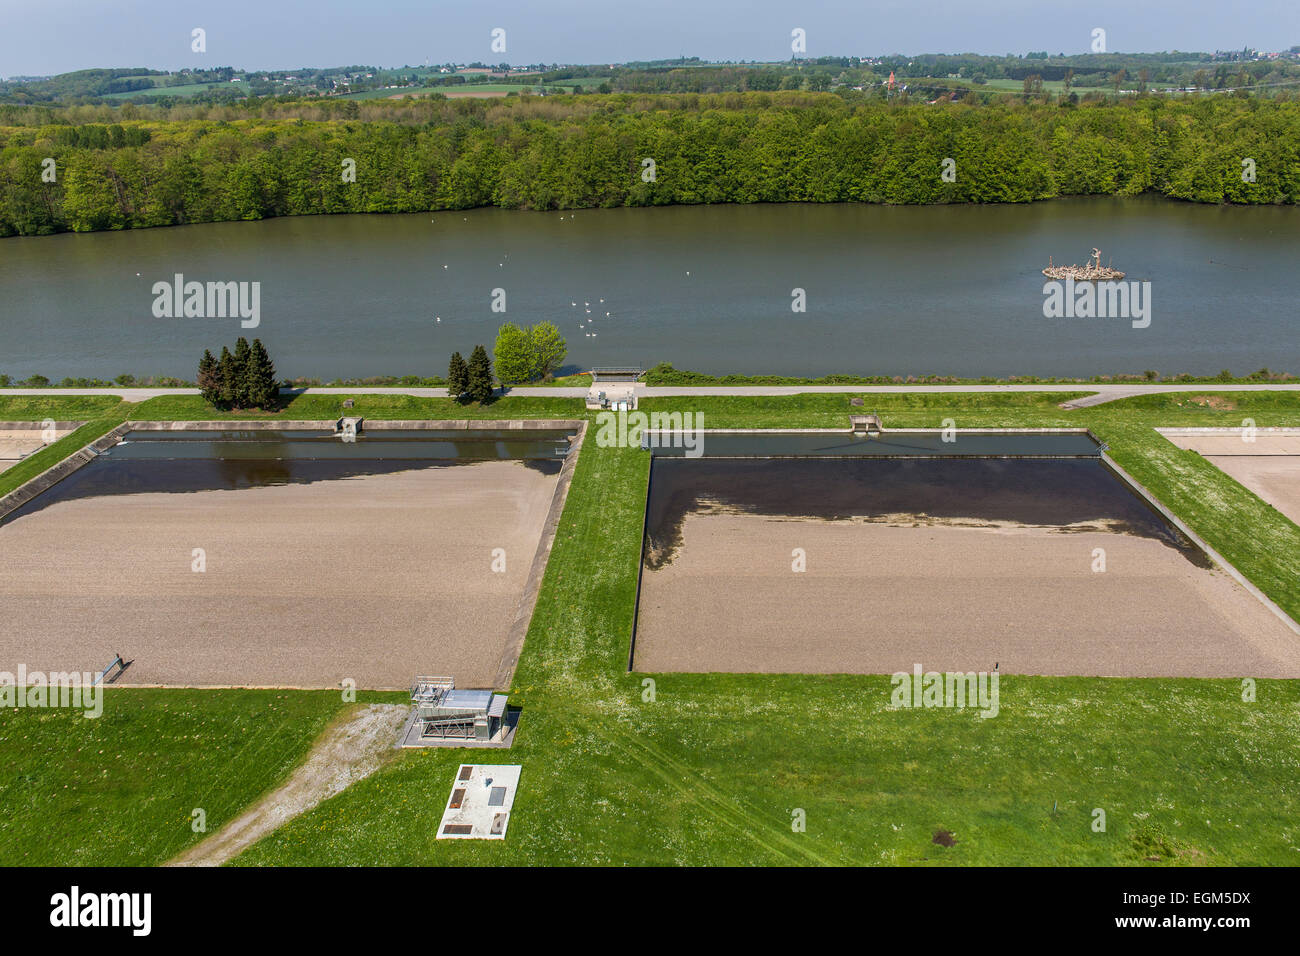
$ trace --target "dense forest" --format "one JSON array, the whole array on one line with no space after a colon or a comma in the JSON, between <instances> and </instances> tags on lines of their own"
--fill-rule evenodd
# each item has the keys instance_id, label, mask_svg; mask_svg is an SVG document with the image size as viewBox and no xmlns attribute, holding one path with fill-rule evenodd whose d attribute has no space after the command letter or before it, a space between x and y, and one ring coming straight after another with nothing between
<instances>
[{"instance_id":1,"label":"dense forest","mask_svg":"<svg viewBox=\"0 0 1300 956\"><path fill-rule=\"evenodd\" d=\"M751 92L716 95L596 95L577 97L270 104L259 110L193 107L141 117L133 109L0 107L0 235L28 235L325 213L411 212L484 206L537 209L690 203L813 202L921 203L1030 201L1072 195L1153 193L1200 203L1295 203L1300 196L1300 103L1226 97L1144 98L1105 103L1004 102L993 105L851 102L832 94ZM1247 159L1253 160L1254 182L1242 174Z\"/></svg>"}]
</instances>

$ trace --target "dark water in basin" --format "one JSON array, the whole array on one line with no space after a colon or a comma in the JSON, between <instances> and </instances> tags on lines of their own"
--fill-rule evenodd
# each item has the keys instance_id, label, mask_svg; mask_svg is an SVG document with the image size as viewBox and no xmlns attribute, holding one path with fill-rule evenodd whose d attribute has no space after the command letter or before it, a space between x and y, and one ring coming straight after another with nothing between
<instances>
[{"instance_id":1,"label":"dark water in basin","mask_svg":"<svg viewBox=\"0 0 1300 956\"><path fill-rule=\"evenodd\" d=\"M431 468L468 467L486 461L515 460L523 466L552 476L562 468L566 432L520 431L450 432L408 432L377 440L363 438L352 444L318 432L214 431L173 432L138 431L0 520L2 525L60 502L93 497L149 493L179 493L312 483ZM453 436L442 441L415 437L424 434Z\"/></svg>"},{"instance_id":2,"label":"dark water in basin","mask_svg":"<svg viewBox=\"0 0 1300 956\"><path fill-rule=\"evenodd\" d=\"M770 432L765 434L745 433L702 432L699 449L710 458L781 457L807 458L838 457L899 458L950 457L1098 457L1102 448L1086 433L1023 433L1019 432L984 434L966 431L954 431L951 441L945 441L942 433L888 431L876 437L851 436L846 430L830 433L801 432L791 433ZM644 437L655 457L689 457L689 451L682 438L671 433L649 433Z\"/></svg>"},{"instance_id":3,"label":"dark water in basin","mask_svg":"<svg viewBox=\"0 0 1300 956\"><path fill-rule=\"evenodd\" d=\"M669 562L681 542L682 524L688 514L720 505L726 510L756 515L830 520L901 515L943 521L1007 522L1046 527L1104 522L1112 530L1158 539L1200 566L1209 566L1203 554L1131 491L1098 459L881 459L861 458L689 459L656 457L653 461L646 522L647 566L654 568Z\"/></svg>"},{"instance_id":4,"label":"dark water in basin","mask_svg":"<svg viewBox=\"0 0 1300 956\"><path fill-rule=\"evenodd\" d=\"M1300 299L1300 209L1215 207L1145 199L1101 198L1018 205L909 207L842 205L770 205L594 210L563 214L497 210L394 216L319 216L106 233L0 240L0 373L113 377L124 372L194 377L199 354L245 335L262 337L283 375L328 378L445 373L450 352L493 343L500 322L554 321L568 340L570 366L665 362L710 373L1029 375L1089 376L1152 369L1165 374L1300 370L1295 302ZM1152 282L1152 325L1138 330L1122 319L1045 319L1042 267L1083 261L1095 245L1132 279ZM242 330L238 319L154 319L152 285L181 273L187 280L261 282L259 328ZM790 309L795 288L806 290L807 312ZM506 290L506 313L491 311L496 288Z\"/></svg>"},{"instance_id":5,"label":"dark water in basin","mask_svg":"<svg viewBox=\"0 0 1300 956\"><path fill-rule=\"evenodd\" d=\"M568 449L567 437L574 431L524 430L418 430L404 431L378 430L364 433L354 442L344 442L331 434L313 431L138 431L129 433L124 440L104 453L107 457L118 460L161 459L286 460L322 459L387 461L552 459L564 457Z\"/></svg>"}]
</instances>

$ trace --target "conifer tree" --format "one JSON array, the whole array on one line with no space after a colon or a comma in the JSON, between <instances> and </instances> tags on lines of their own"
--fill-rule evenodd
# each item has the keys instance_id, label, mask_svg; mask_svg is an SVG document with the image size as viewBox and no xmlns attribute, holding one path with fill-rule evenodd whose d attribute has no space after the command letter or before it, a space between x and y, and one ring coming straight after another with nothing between
<instances>
[{"instance_id":1,"label":"conifer tree","mask_svg":"<svg viewBox=\"0 0 1300 956\"><path fill-rule=\"evenodd\" d=\"M275 376L275 367L259 338L253 340L244 374L245 394L248 407L256 407L264 410L273 407L278 399L279 389Z\"/></svg>"},{"instance_id":2,"label":"conifer tree","mask_svg":"<svg viewBox=\"0 0 1300 956\"><path fill-rule=\"evenodd\" d=\"M490 400L494 391L491 364L488 354L484 346L480 344L475 347L468 362L468 393L473 400L483 403Z\"/></svg>"},{"instance_id":3,"label":"conifer tree","mask_svg":"<svg viewBox=\"0 0 1300 956\"><path fill-rule=\"evenodd\" d=\"M234 385L235 381L235 361L228 347L223 346L218 365L218 373L219 385L216 404L219 408L228 409L234 407L235 397Z\"/></svg>"},{"instance_id":4,"label":"conifer tree","mask_svg":"<svg viewBox=\"0 0 1300 956\"><path fill-rule=\"evenodd\" d=\"M216 406L220 398L221 381L219 367L217 361L209 350L205 350L198 367L197 382L205 403Z\"/></svg>"},{"instance_id":5,"label":"conifer tree","mask_svg":"<svg viewBox=\"0 0 1300 956\"><path fill-rule=\"evenodd\" d=\"M233 407L242 409L252 407L249 397L248 388L249 381L248 377L251 360L251 348L246 338L241 336L237 340L233 355L232 378L230 384L232 392Z\"/></svg>"},{"instance_id":6,"label":"conifer tree","mask_svg":"<svg viewBox=\"0 0 1300 956\"><path fill-rule=\"evenodd\" d=\"M447 382L449 396L458 399L469 390L469 373L467 363L458 351L452 354L449 365Z\"/></svg>"}]
</instances>

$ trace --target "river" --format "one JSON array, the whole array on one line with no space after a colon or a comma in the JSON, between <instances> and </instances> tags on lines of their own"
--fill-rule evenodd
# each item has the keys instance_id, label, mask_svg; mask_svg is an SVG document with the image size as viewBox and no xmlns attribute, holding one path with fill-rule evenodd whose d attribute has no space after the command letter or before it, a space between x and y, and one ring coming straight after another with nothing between
<instances>
[{"instance_id":1,"label":"river","mask_svg":"<svg viewBox=\"0 0 1300 956\"><path fill-rule=\"evenodd\" d=\"M104 233L0 240L0 371L19 379L32 375L112 378L121 373L194 377L198 355L246 335L263 339L283 376L445 375L449 353L492 344L499 323L554 321L569 342L567 368L662 361L709 373L1007 376L1074 376L1142 372L1213 374L1226 367L1238 375L1263 367L1300 373L1300 343L1295 312L1300 295L1300 209L1201 206L1148 199L1100 199L981 206L762 205L532 212L490 209L395 216L303 217ZM1043 269L1051 255L1057 264L1082 263L1095 245L1130 281L1149 282L1150 325L1126 318L1044 317ZM238 317L157 317L154 284L187 281L258 283L258 326L244 329ZM802 289L807 310L793 310Z\"/></svg>"}]
</instances>

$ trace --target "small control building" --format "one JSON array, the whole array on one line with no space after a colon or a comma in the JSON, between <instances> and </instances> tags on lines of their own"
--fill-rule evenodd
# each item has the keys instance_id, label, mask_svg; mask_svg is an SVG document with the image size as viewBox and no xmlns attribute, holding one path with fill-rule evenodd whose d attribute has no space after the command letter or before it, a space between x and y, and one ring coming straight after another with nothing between
<instances>
[{"instance_id":1,"label":"small control building","mask_svg":"<svg viewBox=\"0 0 1300 956\"><path fill-rule=\"evenodd\" d=\"M411 700L414 707L414 735L418 742L462 741L486 744L503 740L507 730L507 696L488 690L457 690L451 677L420 676L416 678L411 688Z\"/></svg>"}]
</instances>

